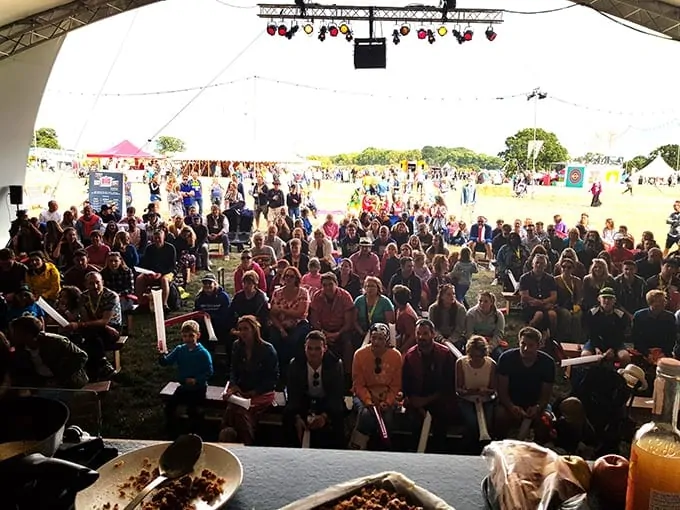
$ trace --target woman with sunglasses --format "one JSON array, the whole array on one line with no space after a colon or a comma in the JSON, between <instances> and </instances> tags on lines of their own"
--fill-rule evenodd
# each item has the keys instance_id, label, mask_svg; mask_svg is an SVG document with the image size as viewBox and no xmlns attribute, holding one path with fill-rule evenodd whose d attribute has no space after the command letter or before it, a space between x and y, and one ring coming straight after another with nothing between
<instances>
[{"instance_id":1,"label":"woman with sunglasses","mask_svg":"<svg viewBox=\"0 0 680 510\"><path fill-rule=\"evenodd\" d=\"M402 368L402 356L390 343L390 334L388 326L383 323L376 323L369 328L370 342L355 352L352 367L352 378L354 399L354 407L357 411L357 422L350 440L350 449L367 449L369 438L380 433L379 415L384 424L388 437L392 424L397 392L401 392Z\"/></svg>"},{"instance_id":2,"label":"woman with sunglasses","mask_svg":"<svg viewBox=\"0 0 680 510\"><path fill-rule=\"evenodd\" d=\"M273 292L270 308L270 320L272 325L271 334L271 340L278 354L279 366L283 368L281 378L284 382L286 374L285 369L289 364L291 359L302 354L305 335L311 330L307 318L310 302L310 297L307 289L301 286L301 274L295 267L287 267L282 273L282 279L283 285Z\"/></svg>"}]
</instances>

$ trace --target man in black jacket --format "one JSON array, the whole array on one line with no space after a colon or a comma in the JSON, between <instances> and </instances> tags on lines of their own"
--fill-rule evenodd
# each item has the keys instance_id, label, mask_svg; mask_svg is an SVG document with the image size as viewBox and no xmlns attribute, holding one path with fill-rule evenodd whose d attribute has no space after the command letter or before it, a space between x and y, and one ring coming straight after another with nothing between
<instances>
[{"instance_id":1,"label":"man in black jacket","mask_svg":"<svg viewBox=\"0 0 680 510\"><path fill-rule=\"evenodd\" d=\"M344 372L342 362L331 352L327 350L326 338L323 332L316 330L310 332L305 339L305 356L293 359L288 368L288 400L284 413L284 424L288 444L298 446L302 443L305 432L310 431L310 445L325 448L342 448L344 441Z\"/></svg>"}]
</instances>

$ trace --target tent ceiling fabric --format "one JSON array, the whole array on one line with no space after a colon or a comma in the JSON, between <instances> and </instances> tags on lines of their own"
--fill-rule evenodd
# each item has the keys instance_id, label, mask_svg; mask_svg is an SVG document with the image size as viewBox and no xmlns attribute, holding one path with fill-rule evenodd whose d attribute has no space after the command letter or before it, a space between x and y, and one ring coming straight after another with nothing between
<instances>
[{"instance_id":1,"label":"tent ceiling fabric","mask_svg":"<svg viewBox=\"0 0 680 510\"><path fill-rule=\"evenodd\" d=\"M61 0L0 0L0 61L10 57L48 40L62 36L73 30L111 16L159 1L160 0L79 0L68 2Z\"/></svg>"},{"instance_id":2,"label":"tent ceiling fabric","mask_svg":"<svg viewBox=\"0 0 680 510\"><path fill-rule=\"evenodd\" d=\"M657 32L676 40L680 40L680 0L571 0L575 3L586 5L610 15Z\"/></svg>"}]
</instances>

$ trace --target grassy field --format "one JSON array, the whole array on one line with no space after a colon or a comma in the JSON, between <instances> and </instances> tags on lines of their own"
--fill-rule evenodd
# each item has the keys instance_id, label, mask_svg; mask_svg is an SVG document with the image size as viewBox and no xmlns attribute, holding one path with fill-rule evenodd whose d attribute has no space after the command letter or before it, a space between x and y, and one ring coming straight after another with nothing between
<instances>
[{"instance_id":1,"label":"grassy field","mask_svg":"<svg viewBox=\"0 0 680 510\"><path fill-rule=\"evenodd\" d=\"M614 217L617 226L624 223L638 240L643 230L653 230L658 240L664 240L666 231L665 220L677 195L674 188L636 187L634 197L620 195L624 188L618 186L606 186L602 198L604 206L590 209L590 196L586 190L536 187L530 197L519 199L508 196L510 191L499 186L478 193L478 204L473 214L484 214L492 223L499 217L511 223L515 218L541 220L548 224L556 213L561 214L569 226L573 225L584 211L589 213L592 227L602 231L605 218ZM164 427L162 404L158 395L160 390L174 375L173 369L158 367L154 324L152 315L136 315L131 337L122 353L123 371L116 377L112 389L103 402L103 436L110 437L157 439L163 437ZM87 190L82 180L30 171L29 181L37 182L52 181L52 190L48 195L57 199L63 209L83 202ZM319 209L326 211L345 210L354 185L323 182L322 189L314 195ZM492 272L483 271L476 275L468 296L468 302L475 303L479 290L491 288L498 293L501 287L490 287ZM238 261L234 258L228 262L214 260L215 268L226 265L226 291L233 293L232 273ZM147 203L147 187L140 183L133 186L134 202L140 212ZM458 192L452 191L444 196L451 212L461 217ZM520 325L515 318L510 318L506 331L508 339L513 344ZM200 274L196 276L186 290L193 296L199 289ZM179 341L178 330L175 326L168 333L170 347ZM226 382L219 368L211 384L222 385ZM191 298L186 305L186 311L192 309L193 303Z\"/></svg>"}]
</instances>

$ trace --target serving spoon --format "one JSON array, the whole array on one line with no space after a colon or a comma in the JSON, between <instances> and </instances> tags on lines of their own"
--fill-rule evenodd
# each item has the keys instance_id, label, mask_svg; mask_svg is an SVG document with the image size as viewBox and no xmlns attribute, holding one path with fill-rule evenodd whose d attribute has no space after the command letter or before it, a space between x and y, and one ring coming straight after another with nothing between
<instances>
[{"instance_id":1,"label":"serving spoon","mask_svg":"<svg viewBox=\"0 0 680 510\"><path fill-rule=\"evenodd\" d=\"M132 510L138 506L149 493L167 481L176 479L192 472L196 463L201 455L203 446L201 438L196 435L191 434L180 436L171 444L167 447L160 457L159 462L159 476L152 481L143 488L132 501L125 506L124 510Z\"/></svg>"}]
</instances>

